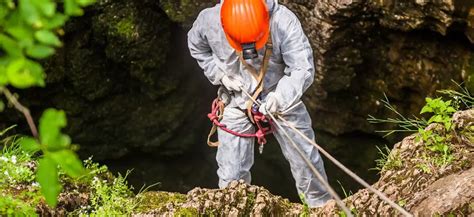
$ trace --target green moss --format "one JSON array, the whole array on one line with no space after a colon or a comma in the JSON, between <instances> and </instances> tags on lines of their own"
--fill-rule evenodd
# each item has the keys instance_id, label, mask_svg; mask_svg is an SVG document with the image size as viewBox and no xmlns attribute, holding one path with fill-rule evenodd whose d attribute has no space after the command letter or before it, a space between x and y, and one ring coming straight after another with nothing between
<instances>
[{"instance_id":1,"label":"green moss","mask_svg":"<svg viewBox=\"0 0 474 217\"><path fill-rule=\"evenodd\" d=\"M176 217L190 217L199 216L199 213L197 209L193 208L181 208L177 210L174 215Z\"/></svg>"},{"instance_id":2,"label":"green moss","mask_svg":"<svg viewBox=\"0 0 474 217\"><path fill-rule=\"evenodd\" d=\"M184 203L186 200L186 195L181 194L177 193L159 192L148 192L141 194L138 196L141 202L134 211L141 212L146 212L154 210L159 210L164 207L168 204L170 203L177 204ZM187 213L188 213L192 211L193 210L183 210L180 212Z\"/></svg>"},{"instance_id":3,"label":"green moss","mask_svg":"<svg viewBox=\"0 0 474 217\"><path fill-rule=\"evenodd\" d=\"M128 17L121 19L115 26L116 33L120 36L124 37L128 39L133 38L136 32L136 28L135 26L133 17Z\"/></svg>"},{"instance_id":4,"label":"green moss","mask_svg":"<svg viewBox=\"0 0 474 217\"><path fill-rule=\"evenodd\" d=\"M247 215L250 215L252 211L253 207L255 203L256 195L254 193L250 192L249 194L248 192L247 199L245 214Z\"/></svg>"}]
</instances>

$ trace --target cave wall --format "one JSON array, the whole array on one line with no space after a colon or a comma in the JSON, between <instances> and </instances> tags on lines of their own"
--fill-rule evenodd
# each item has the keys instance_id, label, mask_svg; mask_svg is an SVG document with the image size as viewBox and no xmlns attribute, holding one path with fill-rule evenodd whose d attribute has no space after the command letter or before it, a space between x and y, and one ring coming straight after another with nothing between
<instances>
[{"instance_id":1,"label":"cave wall","mask_svg":"<svg viewBox=\"0 0 474 217\"><path fill-rule=\"evenodd\" d=\"M100 159L120 157L134 151L156 152L164 156L176 156L192 150L197 145L201 146L208 126L204 116L215 91L204 77L186 48L186 32L199 10L217 1L157 0L100 0L96 5L88 9L85 16L72 21L66 26L65 45L54 58L45 62L48 75L47 88L19 91L22 101L30 107L37 118L45 107L55 107L66 110L69 120L68 132L81 147L83 155L93 155ZM313 118L315 128L336 135L343 135L354 132L374 133L374 127L366 122L368 113L383 118L391 115L380 102L385 92L391 102L404 114L416 114L423 104L425 96L435 94L436 90L455 86L451 79L460 82L472 83L472 46L474 19L474 5L470 0L442 1L433 0L379 1L346 0L296 1L281 1L299 16L313 47L317 72L315 82L304 97ZM16 111L10 110L0 116L3 126L24 121Z\"/></svg>"}]
</instances>

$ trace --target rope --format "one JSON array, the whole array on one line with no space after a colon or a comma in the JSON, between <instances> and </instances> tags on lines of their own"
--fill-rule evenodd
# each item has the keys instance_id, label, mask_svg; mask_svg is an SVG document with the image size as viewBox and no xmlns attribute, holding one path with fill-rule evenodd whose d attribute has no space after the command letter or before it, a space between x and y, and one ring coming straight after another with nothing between
<instances>
[{"instance_id":1,"label":"rope","mask_svg":"<svg viewBox=\"0 0 474 217\"><path fill-rule=\"evenodd\" d=\"M294 147L305 162L316 176L319 182L323 184L328 191L328 192L336 201L336 202L346 214L347 216L351 217L353 216L351 212L344 204L341 199L334 190L312 164L304 154L298 146L292 139L275 118L274 116L269 113L270 117L281 131L282 131L287 138ZM253 102L260 106L261 106L260 103L255 100L251 97L249 93L242 89L242 92L248 96Z\"/></svg>"},{"instance_id":2,"label":"rope","mask_svg":"<svg viewBox=\"0 0 474 217\"><path fill-rule=\"evenodd\" d=\"M402 214L406 216L412 217L413 215L408 212L400 206L391 200L384 194L371 186L361 178L341 163L316 143L305 135L299 130L295 128L292 124L280 116L277 117L284 122L288 126L297 133L314 146L322 153L331 161L342 170L352 178L363 186L367 188ZM287 135L288 135L283 129L280 124L276 119L273 114L268 113L271 118L278 127ZM250 97L256 104L260 106L260 103L256 101L252 98L250 96L245 90L242 90L243 93ZM309 162L310 167L314 168L307 158L304 156L302 156L305 161ZM335 198L337 197L337 193L336 195L331 195ZM337 204L344 209L339 203ZM291 110L290 108L285 111ZM324 181L323 184L327 184ZM335 202L338 202L337 198Z\"/></svg>"},{"instance_id":3,"label":"rope","mask_svg":"<svg viewBox=\"0 0 474 217\"><path fill-rule=\"evenodd\" d=\"M269 113L269 115L274 122L277 126L284 134L293 146L298 152L299 154L310 168L312 171L316 176L319 182L323 183L323 184L328 191L331 196L336 200L336 202L346 214L347 216L351 217L353 216L350 210L348 209L334 190L319 172L305 155L300 148L292 139L275 118L274 116Z\"/></svg>"},{"instance_id":4,"label":"rope","mask_svg":"<svg viewBox=\"0 0 474 217\"><path fill-rule=\"evenodd\" d=\"M301 136L307 141L311 143L314 146L329 159L337 166L346 173L359 183L374 193L391 206L396 209L401 213L406 216L414 216L408 212L397 204L391 200L385 195L381 192L371 186L361 178L346 167L332 156L316 143L312 140L310 139L299 130L297 129L290 123L281 117L277 117L281 120L288 126ZM272 115L270 114L270 116L274 116Z\"/></svg>"}]
</instances>

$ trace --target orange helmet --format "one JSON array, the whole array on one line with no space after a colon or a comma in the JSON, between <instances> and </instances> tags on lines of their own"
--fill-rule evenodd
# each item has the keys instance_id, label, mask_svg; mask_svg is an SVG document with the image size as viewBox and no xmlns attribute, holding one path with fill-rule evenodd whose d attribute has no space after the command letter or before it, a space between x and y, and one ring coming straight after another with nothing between
<instances>
[{"instance_id":1,"label":"orange helmet","mask_svg":"<svg viewBox=\"0 0 474 217\"><path fill-rule=\"evenodd\" d=\"M266 4L263 0L225 0L221 8L221 22L228 41L233 48L238 51L243 51L244 57L246 59L258 57L257 50L263 47L267 41L270 31L270 16Z\"/></svg>"}]
</instances>

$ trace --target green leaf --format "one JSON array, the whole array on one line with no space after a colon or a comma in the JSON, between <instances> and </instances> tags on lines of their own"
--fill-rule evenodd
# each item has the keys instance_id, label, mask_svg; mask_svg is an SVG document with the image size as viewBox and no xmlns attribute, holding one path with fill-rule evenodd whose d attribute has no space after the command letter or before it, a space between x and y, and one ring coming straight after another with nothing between
<instances>
[{"instance_id":1,"label":"green leaf","mask_svg":"<svg viewBox=\"0 0 474 217\"><path fill-rule=\"evenodd\" d=\"M17 88L26 88L31 87L36 85L39 86L44 86L44 73L41 65L35 62L25 59L21 58L14 61L10 64L6 70L6 74L10 83Z\"/></svg>"},{"instance_id":2,"label":"green leaf","mask_svg":"<svg viewBox=\"0 0 474 217\"><path fill-rule=\"evenodd\" d=\"M6 74L6 69L5 65L1 64L0 65L0 86L4 86L8 84L8 78Z\"/></svg>"},{"instance_id":3,"label":"green leaf","mask_svg":"<svg viewBox=\"0 0 474 217\"><path fill-rule=\"evenodd\" d=\"M56 3L55 3L50 0L34 0L35 5L39 10L42 14L48 17L52 17L56 12Z\"/></svg>"},{"instance_id":4,"label":"green leaf","mask_svg":"<svg viewBox=\"0 0 474 217\"><path fill-rule=\"evenodd\" d=\"M55 29L60 27L64 25L68 18L66 15L60 14L55 14L53 17L47 20L47 23L45 23L45 28L48 29Z\"/></svg>"},{"instance_id":5,"label":"green leaf","mask_svg":"<svg viewBox=\"0 0 474 217\"><path fill-rule=\"evenodd\" d=\"M64 111L60 111L53 109L47 109L43 114L40 120L39 128L41 144L46 145L47 149L53 151L62 149L67 148L70 144L70 140L65 138L65 135L61 134L60 130L67 125L66 115L65 115Z\"/></svg>"},{"instance_id":6,"label":"green leaf","mask_svg":"<svg viewBox=\"0 0 474 217\"><path fill-rule=\"evenodd\" d=\"M76 0L76 1L79 5L83 7L88 6L95 3L97 1L95 0Z\"/></svg>"},{"instance_id":7,"label":"green leaf","mask_svg":"<svg viewBox=\"0 0 474 217\"><path fill-rule=\"evenodd\" d=\"M448 113L452 113L456 112L456 109L452 107L448 107L447 111Z\"/></svg>"},{"instance_id":8,"label":"green leaf","mask_svg":"<svg viewBox=\"0 0 474 217\"><path fill-rule=\"evenodd\" d=\"M0 112L3 112L5 108L5 104L1 99L0 101Z\"/></svg>"},{"instance_id":9,"label":"green leaf","mask_svg":"<svg viewBox=\"0 0 474 217\"><path fill-rule=\"evenodd\" d=\"M31 154L38 152L40 149L41 148L39 143L33 138L29 137L23 137L20 141L19 143L22 150L26 151L24 152L33 153Z\"/></svg>"},{"instance_id":10,"label":"green leaf","mask_svg":"<svg viewBox=\"0 0 474 217\"><path fill-rule=\"evenodd\" d=\"M57 197L61 190L61 186L58 180L58 173L57 166L54 160L53 160L47 155L45 155L44 158L40 159L37 171L36 178L37 182L39 183L41 188L41 192L45 198L48 205L55 207L57 204Z\"/></svg>"},{"instance_id":11,"label":"green leaf","mask_svg":"<svg viewBox=\"0 0 474 217\"><path fill-rule=\"evenodd\" d=\"M61 46L61 42L59 39L52 31L48 30L40 30L36 32L35 33L35 38L40 42L47 45L50 45L58 47Z\"/></svg>"},{"instance_id":12,"label":"green leaf","mask_svg":"<svg viewBox=\"0 0 474 217\"><path fill-rule=\"evenodd\" d=\"M80 176L85 174L85 169L82 164L81 160L78 157L73 151L69 150L61 150L63 151L53 152L51 153L51 157L57 162L66 173L68 175L71 177L76 178Z\"/></svg>"},{"instance_id":13,"label":"green leaf","mask_svg":"<svg viewBox=\"0 0 474 217\"><path fill-rule=\"evenodd\" d=\"M16 26L9 26L5 31L7 32L17 40L20 47L24 47L33 45L33 32L30 28L23 25L18 25L20 26L14 25Z\"/></svg>"},{"instance_id":14,"label":"green leaf","mask_svg":"<svg viewBox=\"0 0 474 217\"><path fill-rule=\"evenodd\" d=\"M51 56L55 52L54 48L48 46L42 45L34 45L28 48L27 47L26 54L29 56L34 58L41 59Z\"/></svg>"},{"instance_id":15,"label":"green leaf","mask_svg":"<svg viewBox=\"0 0 474 217\"><path fill-rule=\"evenodd\" d=\"M443 121L443 119L441 115L435 115L431 117L428 121L428 123L439 123Z\"/></svg>"},{"instance_id":16,"label":"green leaf","mask_svg":"<svg viewBox=\"0 0 474 217\"><path fill-rule=\"evenodd\" d=\"M423 107L420 113L421 114L428 113L432 113L433 111L433 109L427 105Z\"/></svg>"},{"instance_id":17,"label":"green leaf","mask_svg":"<svg viewBox=\"0 0 474 217\"><path fill-rule=\"evenodd\" d=\"M28 24L32 25L36 28L40 28L42 27L42 23L40 19L39 11L37 9L34 5L34 0L19 0L19 9L21 16Z\"/></svg>"},{"instance_id":18,"label":"green leaf","mask_svg":"<svg viewBox=\"0 0 474 217\"><path fill-rule=\"evenodd\" d=\"M83 15L83 11L76 2L75 0L65 0L64 2L65 14L72 16L81 16Z\"/></svg>"},{"instance_id":19,"label":"green leaf","mask_svg":"<svg viewBox=\"0 0 474 217\"><path fill-rule=\"evenodd\" d=\"M0 34L0 47L4 49L10 56L15 57L19 57L23 56L22 51L21 53L21 48L16 41L7 36L3 34Z\"/></svg>"}]
</instances>

